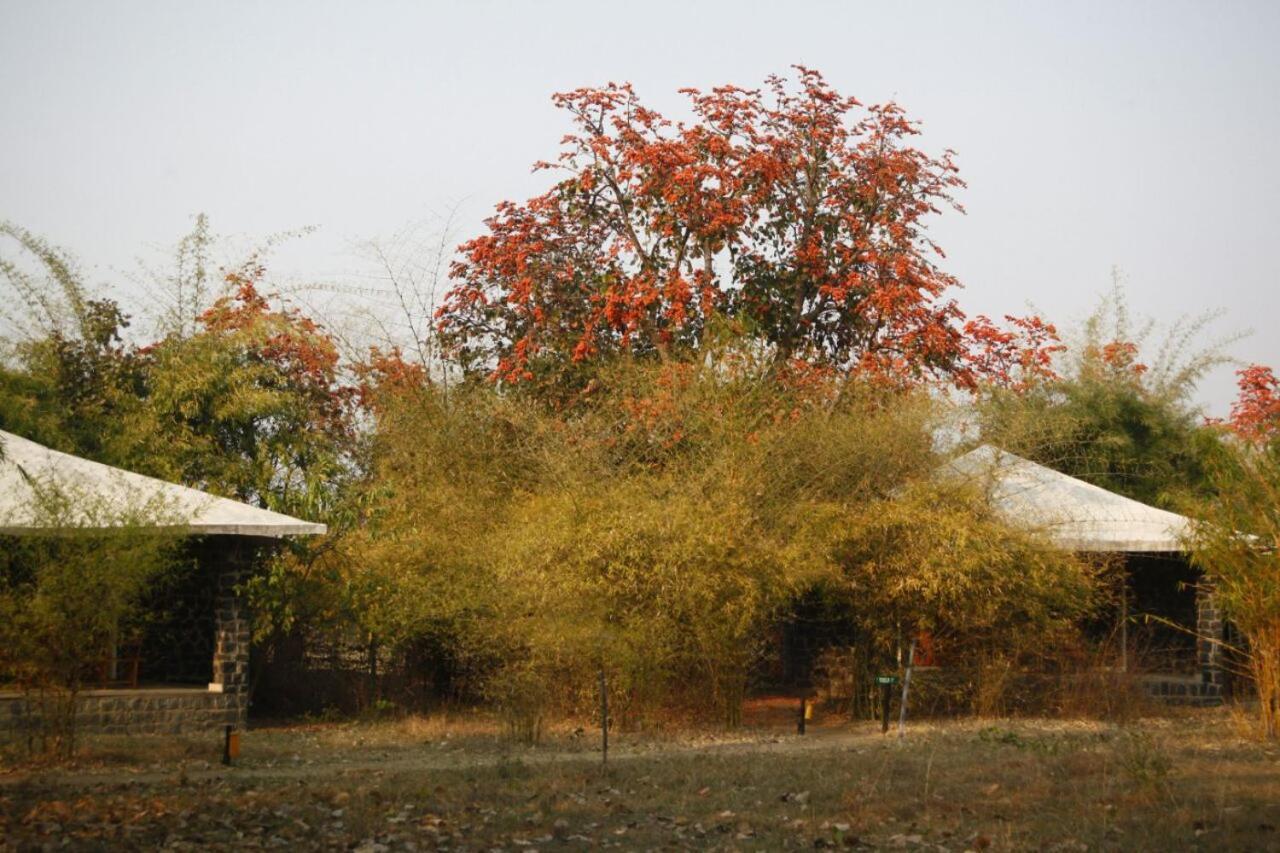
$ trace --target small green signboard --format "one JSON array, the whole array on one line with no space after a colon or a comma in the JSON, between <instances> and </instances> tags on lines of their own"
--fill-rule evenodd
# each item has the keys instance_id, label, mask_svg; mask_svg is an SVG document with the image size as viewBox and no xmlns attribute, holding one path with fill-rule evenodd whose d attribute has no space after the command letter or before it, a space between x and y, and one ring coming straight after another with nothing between
<instances>
[{"instance_id":1,"label":"small green signboard","mask_svg":"<svg viewBox=\"0 0 1280 853\"><path fill-rule=\"evenodd\" d=\"M876 683L883 685L894 684L898 682L898 677L891 675L882 675L876 677Z\"/></svg>"}]
</instances>

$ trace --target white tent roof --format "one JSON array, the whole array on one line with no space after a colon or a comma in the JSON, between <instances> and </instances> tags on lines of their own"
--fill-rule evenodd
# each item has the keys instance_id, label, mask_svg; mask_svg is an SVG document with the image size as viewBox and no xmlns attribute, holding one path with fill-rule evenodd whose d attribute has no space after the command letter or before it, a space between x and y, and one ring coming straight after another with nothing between
<instances>
[{"instance_id":1,"label":"white tent roof","mask_svg":"<svg viewBox=\"0 0 1280 853\"><path fill-rule=\"evenodd\" d=\"M326 527L189 488L59 452L7 432L0 431L0 534L34 533L50 527L37 513L37 491L43 484L59 489L61 494L86 496L86 502L101 502L101 506L82 514L85 521L71 523L88 528L112 525L110 521L95 521L105 508L108 519L142 507L156 507L163 521L158 526L179 529L194 535L215 534L276 537L290 535L316 535L326 533Z\"/></svg>"},{"instance_id":2,"label":"white tent roof","mask_svg":"<svg viewBox=\"0 0 1280 853\"><path fill-rule=\"evenodd\" d=\"M1054 544L1066 550L1096 552L1174 552L1186 550L1182 540L1192 522L1186 517L1150 506L1064 474L989 445L984 445L952 461L946 468L952 473L977 480L987 492L996 510L1006 521L1019 526L1044 532Z\"/></svg>"}]
</instances>

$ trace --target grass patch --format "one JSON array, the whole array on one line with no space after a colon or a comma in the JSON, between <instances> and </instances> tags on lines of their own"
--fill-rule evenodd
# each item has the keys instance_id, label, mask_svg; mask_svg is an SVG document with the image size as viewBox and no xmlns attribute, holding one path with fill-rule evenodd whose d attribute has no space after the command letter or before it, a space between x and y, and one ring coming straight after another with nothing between
<instances>
[{"instance_id":1,"label":"grass patch","mask_svg":"<svg viewBox=\"0 0 1280 853\"><path fill-rule=\"evenodd\" d=\"M250 733L241 767L192 769L190 759L136 764L135 770L161 764L168 775L57 770L8 778L0 788L0 831L17 848L68 839L73 847L119 845L233 849L281 846L381 849L526 849L649 848L778 849L825 846L948 850L1273 849L1280 847L1280 761L1274 749L1234 734L1222 712L1206 712L1127 725L1039 721L919 723L903 743L867 725L822 728L803 738L774 729L730 738L672 737L660 742L621 738L606 769L570 727L540 748L513 748L478 723L447 720L272 729Z\"/></svg>"}]
</instances>

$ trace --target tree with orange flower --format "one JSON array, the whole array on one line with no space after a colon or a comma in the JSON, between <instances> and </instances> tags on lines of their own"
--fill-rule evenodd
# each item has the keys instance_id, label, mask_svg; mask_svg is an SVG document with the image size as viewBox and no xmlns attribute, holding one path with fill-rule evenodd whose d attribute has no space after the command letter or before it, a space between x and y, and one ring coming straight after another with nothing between
<instances>
[{"instance_id":1,"label":"tree with orange flower","mask_svg":"<svg viewBox=\"0 0 1280 853\"><path fill-rule=\"evenodd\" d=\"M895 103L868 106L837 92L817 71L797 66L795 81L770 76L762 89L685 90L694 117L688 122L673 121L644 105L629 84L579 89L553 98L573 124L556 160L535 165L561 175L548 191L523 203L502 202L482 234L463 244L452 271L453 287L438 312L439 327L450 350L466 369L509 383L579 384L602 360L617 356L668 361L712 358L727 339L763 351L776 366L798 360L899 383L941 378L971 388L988 368L1044 370L1043 355L992 357L1002 332L989 323L970 326L949 294L959 283L940 266L943 252L927 234L927 221L947 209L959 210L952 193L963 185L949 151L933 157L913 145L919 129ZM1016 329L1042 336L1053 329L1043 324Z\"/></svg>"}]
</instances>

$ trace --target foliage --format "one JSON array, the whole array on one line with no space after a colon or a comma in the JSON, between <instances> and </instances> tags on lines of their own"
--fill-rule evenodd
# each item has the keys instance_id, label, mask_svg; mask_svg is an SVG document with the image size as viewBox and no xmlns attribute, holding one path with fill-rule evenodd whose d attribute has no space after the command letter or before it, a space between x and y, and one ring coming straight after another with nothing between
<instances>
[{"instance_id":1,"label":"foliage","mask_svg":"<svg viewBox=\"0 0 1280 853\"><path fill-rule=\"evenodd\" d=\"M927 396L888 391L851 380L788 373L773 380L684 365L641 367L616 364L599 373L590 395L568 411L550 411L532 399L504 395L484 383L446 390L429 386L397 399L380 417L373 458L381 495L372 526L349 543L360 555L360 584L377 593L352 610L391 648L428 632L465 664L467 675L536 732L536 717L551 707L586 709L593 700L597 672L606 668L620 719L638 719L657 706L676 704L732 724L773 629L805 590L825 588L851 610L881 653L890 653L901 629L947 626L955 636L1067 625L1089 605L1092 578L1081 565L1002 528L977 499L927 485L935 465L930 436L933 406Z\"/></svg>"},{"instance_id":2,"label":"foliage","mask_svg":"<svg viewBox=\"0 0 1280 853\"><path fill-rule=\"evenodd\" d=\"M58 300L36 285L41 277L7 260L1 269L27 305L32 332L14 343L11 362L0 366L0 427L35 438L55 448L286 512L324 516L346 476L355 441L355 386L344 378L333 339L322 327L289 306L276 308L262 291L266 270L257 255L223 274L226 293L196 313L197 301L209 296L207 223L202 218L180 247L168 334L143 347L125 340L129 319L114 301L88 299L88 288L65 253L23 230L5 226L41 267Z\"/></svg>"},{"instance_id":3,"label":"foliage","mask_svg":"<svg viewBox=\"0 0 1280 853\"><path fill-rule=\"evenodd\" d=\"M1246 641L1250 673L1257 689L1262 726L1267 737L1277 737L1277 715L1280 710L1280 549L1280 443L1274 442L1255 446L1238 442L1226 442L1214 458L1210 473L1215 495L1204 503L1189 543L1194 560L1203 569L1224 612Z\"/></svg>"},{"instance_id":4,"label":"foliage","mask_svg":"<svg viewBox=\"0 0 1280 853\"><path fill-rule=\"evenodd\" d=\"M64 337L94 338L95 319L92 300L76 262L66 251L40 236L14 223L0 221L0 238L18 251L0 255L0 278L5 282L11 297L0 310L5 339L21 341L59 333Z\"/></svg>"},{"instance_id":5,"label":"foliage","mask_svg":"<svg viewBox=\"0 0 1280 853\"><path fill-rule=\"evenodd\" d=\"M867 632L875 634L884 646L923 630L945 644L952 636L972 645L979 639L998 649L1014 648L1018 636L1073 625L1090 613L1097 600L1093 568L1023 532L1013 530L996 518L983 496L946 483L916 483L892 500L869 504L844 535L840 553L846 595L857 602Z\"/></svg>"},{"instance_id":6,"label":"foliage","mask_svg":"<svg viewBox=\"0 0 1280 853\"><path fill-rule=\"evenodd\" d=\"M919 128L894 103L868 106L835 91L817 71L797 66L795 84L773 75L762 90L722 86L708 92L686 89L694 120L675 123L643 105L629 84L584 88L554 96L573 124L556 161L535 166L565 174L549 191L522 204L502 202L482 235L463 244L451 274L455 284L438 313L445 341L465 369L485 371L508 383L530 382L547 389L585 385L593 364L616 357L691 361L717 357L726 341L748 341L780 367L796 359L898 383L940 377L970 386L985 368L1007 368L1011 360L987 357L1009 343L988 320L963 326L964 315L946 295L958 282L937 265L943 253L924 231L927 218L955 205L951 192L962 186L949 151L935 158L910 145Z\"/></svg>"},{"instance_id":7,"label":"foliage","mask_svg":"<svg viewBox=\"0 0 1280 853\"><path fill-rule=\"evenodd\" d=\"M1014 392L1025 392L1043 383L1056 381L1060 378L1053 365L1054 357L1067 349L1062 343L1056 327L1037 316L1022 318L1008 315L1004 318L1011 328L1001 329L985 316L979 315L965 325L966 335L972 342L969 360L973 374L988 385Z\"/></svg>"},{"instance_id":8,"label":"foliage","mask_svg":"<svg viewBox=\"0 0 1280 853\"><path fill-rule=\"evenodd\" d=\"M126 496L109 500L79 492L73 486L50 479L33 482L37 502L32 523L42 531L37 534L5 537L0 553L0 676L18 686L31 701L43 705L41 736L44 747L69 753L75 746L75 697L84 684L96 680L98 668L107 664L115 648L127 642L140 599L162 573L171 568L175 537L161 529L169 517L163 503Z\"/></svg>"},{"instance_id":9,"label":"foliage","mask_svg":"<svg viewBox=\"0 0 1280 853\"><path fill-rule=\"evenodd\" d=\"M1014 386L987 384L977 398L978 429L981 439L1112 491L1149 503L1178 510L1186 501L1205 497L1210 489L1206 466L1218 440L1217 431L1204 428L1203 417L1190 401L1195 385L1204 372L1222 361L1219 342L1197 349L1198 340L1211 316L1176 322L1164 341L1154 347L1150 363L1143 360L1144 342L1151 334L1150 323L1136 329L1130 319L1119 287L1085 321L1075 340L1058 357L1057 371Z\"/></svg>"},{"instance_id":10,"label":"foliage","mask_svg":"<svg viewBox=\"0 0 1280 853\"><path fill-rule=\"evenodd\" d=\"M121 341L121 332L129 323L113 301L91 301L87 306L85 333L71 336L55 329L46 337L26 340L15 347L17 367L0 366L0 424L7 430L41 437L51 446L97 458L120 458L132 455L120 426L141 411L140 390L145 377L139 355Z\"/></svg>"},{"instance_id":11,"label":"foliage","mask_svg":"<svg viewBox=\"0 0 1280 853\"><path fill-rule=\"evenodd\" d=\"M0 274L8 286L3 318L5 331L0 358L0 428L27 435L37 435L47 445L97 458L114 458L128 453L127 442L121 441L119 424L137 412L142 369L136 352L122 340L129 321L117 303L108 298L94 298L71 256L42 238L10 223L0 223L0 237L8 237L18 252L0 256Z\"/></svg>"},{"instance_id":12,"label":"foliage","mask_svg":"<svg viewBox=\"0 0 1280 853\"><path fill-rule=\"evenodd\" d=\"M1265 443L1280 433L1280 382L1268 366L1253 364L1237 371L1239 394L1231 409L1230 426L1243 439L1257 443Z\"/></svg>"},{"instance_id":13,"label":"foliage","mask_svg":"<svg viewBox=\"0 0 1280 853\"><path fill-rule=\"evenodd\" d=\"M153 440L165 445L172 478L280 511L323 514L325 483L341 479L343 455L353 437L352 402L356 389L340 380L337 347L318 325L291 308L274 309L259 290L265 270L253 261L225 275L232 293L219 299L199 317L199 330L186 337L173 335L147 348L147 401Z\"/></svg>"},{"instance_id":14,"label":"foliage","mask_svg":"<svg viewBox=\"0 0 1280 853\"><path fill-rule=\"evenodd\" d=\"M212 257L217 240L207 215L201 212L195 216L191 231L182 237L174 248L171 268L164 270L147 269L145 278L153 285L161 304L158 326L163 336L185 337L196 333L200 325L200 318L216 297L215 290L219 283L219 276Z\"/></svg>"}]
</instances>

